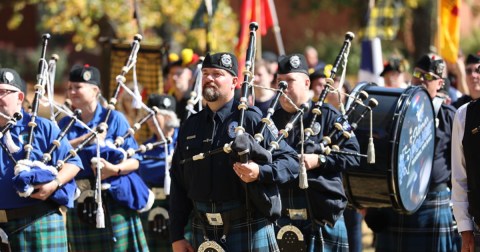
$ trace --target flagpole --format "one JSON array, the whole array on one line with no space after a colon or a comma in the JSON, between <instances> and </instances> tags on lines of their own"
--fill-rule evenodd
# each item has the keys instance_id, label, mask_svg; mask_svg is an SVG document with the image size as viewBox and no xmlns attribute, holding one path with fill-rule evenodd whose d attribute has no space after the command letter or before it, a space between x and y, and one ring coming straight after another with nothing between
<instances>
[{"instance_id":1,"label":"flagpole","mask_svg":"<svg viewBox=\"0 0 480 252\"><path fill-rule=\"evenodd\" d=\"M276 10L275 3L274 5L274 0L267 0L269 1L270 9L273 21L273 28L275 39L276 42L279 55L285 55L285 51L282 39L277 15Z\"/></svg>"}]
</instances>

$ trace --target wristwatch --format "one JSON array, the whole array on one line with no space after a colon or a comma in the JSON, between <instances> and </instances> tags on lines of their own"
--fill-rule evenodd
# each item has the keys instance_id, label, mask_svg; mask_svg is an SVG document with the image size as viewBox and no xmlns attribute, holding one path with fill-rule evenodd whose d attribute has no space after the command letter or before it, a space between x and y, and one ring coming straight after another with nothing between
<instances>
[{"instance_id":1,"label":"wristwatch","mask_svg":"<svg viewBox=\"0 0 480 252\"><path fill-rule=\"evenodd\" d=\"M58 184L57 189L61 188L63 185L63 184L59 179L58 177L55 177L54 181Z\"/></svg>"},{"instance_id":2,"label":"wristwatch","mask_svg":"<svg viewBox=\"0 0 480 252\"><path fill-rule=\"evenodd\" d=\"M318 161L319 167L320 167L326 163L326 157L322 154L318 154Z\"/></svg>"}]
</instances>

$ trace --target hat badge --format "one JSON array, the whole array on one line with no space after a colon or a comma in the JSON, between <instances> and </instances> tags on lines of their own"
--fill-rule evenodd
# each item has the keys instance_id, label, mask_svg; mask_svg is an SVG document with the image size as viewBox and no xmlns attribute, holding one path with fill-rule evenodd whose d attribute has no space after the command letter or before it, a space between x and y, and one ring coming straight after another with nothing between
<instances>
[{"instance_id":1,"label":"hat badge","mask_svg":"<svg viewBox=\"0 0 480 252\"><path fill-rule=\"evenodd\" d=\"M172 104L171 100L167 98L165 98L162 103L164 104L162 105L166 108L169 108Z\"/></svg>"},{"instance_id":2,"label":"hat badge","mask_svg":"<svg viewBox=\"0 0 480 252\"><path fill-rule=\"evenodd\" d=\"M87 71L84 72L82 76L85 81L89 81L90 80L92 76L91 72L87 70Z\"/></svg>"},{"instance_id":3,"label":"hat badge","mask_svg":"<svg viewBox=\"0 0 480 252\"><path fill-rule=\"evenodd\" d=\"M14 77L13 73L7 71L6 73L5 71L4 77L8 83L9 84L13 82L14 78Z\"/></svg>"},{"instance_id":4,"label":"hat badge","mask_svg":"<svg viewBox=\"0 0 480 252\"><path fill-rule=\"evenodd\" d=\"M295 55L291 57L289 61L290 64L292 68L297 69L300 65L301 64L299 56Z\"/></svg>"},{"instance_id":5,"label":"hat badge","mask_svg":"<svg viewBox=\"0 0 480 252\"><path fill-rule=\"evenodd\" d=\"M227 54L223 54L221 57L220 61L221 65L227 68L231 68L232 66L232 60L231 56Z\"/></svg>"}]
</instances>

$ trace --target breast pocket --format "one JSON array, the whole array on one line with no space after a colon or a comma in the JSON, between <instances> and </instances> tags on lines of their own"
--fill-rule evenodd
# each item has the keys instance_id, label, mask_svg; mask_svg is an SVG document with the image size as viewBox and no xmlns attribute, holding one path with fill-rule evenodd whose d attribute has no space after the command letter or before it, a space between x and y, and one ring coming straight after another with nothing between
<instances>
[{"instance_id":1,"label":"breast pocket","mask_svg":"<svg viewBox=\"0 0 480 252\"><path fill-rule=\"evenodd\" d=\"M183 174L187 184L191 186L194 182L202 177L202 172L205 173L204 169L201 168L207 166L206 158L201 158L202 153L205 154L208 150L208 148L204 148L204 144L201 139L196 138L190 139L187 138L184 145L182 149L183 165L184 169L183 170Z\"/></svg>"}]
</instances>

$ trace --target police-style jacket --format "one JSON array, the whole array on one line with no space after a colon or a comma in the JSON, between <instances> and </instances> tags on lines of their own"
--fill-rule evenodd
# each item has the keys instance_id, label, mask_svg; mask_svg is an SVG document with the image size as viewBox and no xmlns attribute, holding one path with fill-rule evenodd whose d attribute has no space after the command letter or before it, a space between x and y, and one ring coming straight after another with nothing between
<instances>
[{"instance_id":1,"label":"police-style jacket","mask_svg":"<svg viewBox=\"0 0 480 252\"><path fill-rule=\"evenodd\" d=\"M218 203L232 201L245 202L245 191L242 182L233 170L234 161L231 154L223 153L211 156L201 160L186 162L182 164L181 161L192 157L197 154L220 148L235 139L235 127L239 125L240 112L237 108L238 102L232 100L214 114L208 107L198 113L189 117L180 130L171 168L171 197L170 208L171 238L172 242L183 239L183 230L188 221L189 215L192 210L192 201L201 202L213 202ZM282 141L279 149L273 152L273 163L259 165L259 175L258 180L249 184L261 184L264 189L277 194L276 199L280 204L277 185L287 182L298 177L298 159L294 150ZM258 132L261 125L261 113L256 107L248 109L245 113L244 127L247 133L253 135ZM272 133L268 129L264 135L265 139L261 144L268 150L268 145L273 139ZM262 212L257 205L253 205L253 211Z\"/></svg>"},{"instance_id":2,"label":"police-style jacket","mask_svg":"<svg viewBox=\"0 0 480 252\"><path fill-rule=\"evenodd\" d=\"M354 168L359 166L359 158L354 156L331 154L326 156L326 162L317 168L307 171L308 181L309 186L307 190L310 199L311 209L316 220L333 224L343 214L347 201L342 182L342 172L349 168ZM308 209L305 191L299 188L299 183L298 179L281 186L282 206L285 209ZM329 104L325 104L321 108L321 115L316 118L315 127L320 129L319 134L309 137L310 145L313 143L318 144L324 136L329 134L334 128L334 124L341 114ZM300 121L296 122L287 139L288 144L296 149L298 153L301 153L301 136ZM293 115L280 108L275 113L272 118L275 124L279 129L283 129ZM343 144L340 149L349 152L359 152L359 145L354 133L352 137ZM314 104L311 100L308 112L304 113L303 120L304 128L309 127L314 114L311 112ZM336 143L340 133L338 133L332 138L332 143ZM312 154L309 147L304 149L306 154ZM318 148L314 153L318 154Z\"/></svg>"},{"instance_id":3,"label":"police-style jacket","mask_svg":"<svg viewBox=\"0 0 480 252\"><path fill-rule=\"evenodd\" d=\"M42 201L30 197L24 198L19 196L14 188L12 179L14 176L14 168L15 164L10 159L4 149L0 147L0 193L1 191L0 209L10 209L36 205ZM34 130L33 140L32 144L33 148L30 160L42 160L43 154L47 152L60 133L60 129L47 119L37 116L35 121L37 125ZM18 161L25 158L24 145L28 143L28 136L30 128L28 124L31 120L31 116L26 112L22 110L23 118L16 123L10 130L12 138L16 145L20 147L19 151L13 154L14 159ZM72 148L67 139L63 138L61 142L61 147L56 149L52 154L52 160L46 164L54 167L59 160L63 160L69 153ZM77 166L83 170L82 163L78 157L73 157L66 162Z\"/></svg>"},{"instance_id":4,"label":"police-style jacket","mask_svg":"<svg viewBox=\"0 0 480 252\"><path fill-rule=\"evenodd\" d=\"M434 158L431 175L430 188L433 188L437 185L441 183L450 183L451 167L451 150L452 132L454 117L456 109L450 105L442 104L440 109L437 115L438 126L436 127L435 142L435 147Z\"/></svg>"}]
</instances>

